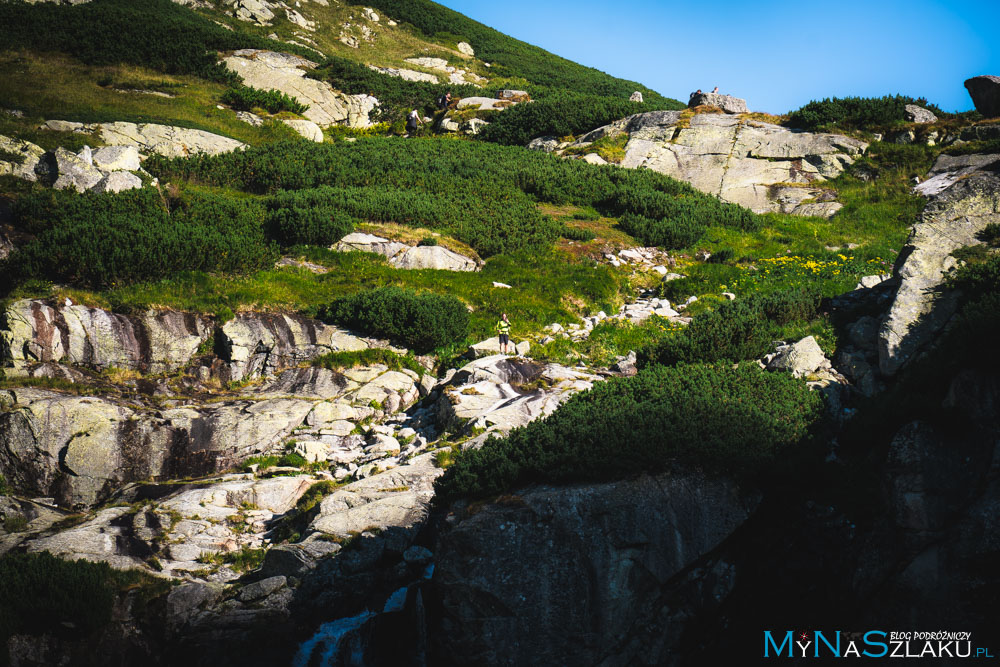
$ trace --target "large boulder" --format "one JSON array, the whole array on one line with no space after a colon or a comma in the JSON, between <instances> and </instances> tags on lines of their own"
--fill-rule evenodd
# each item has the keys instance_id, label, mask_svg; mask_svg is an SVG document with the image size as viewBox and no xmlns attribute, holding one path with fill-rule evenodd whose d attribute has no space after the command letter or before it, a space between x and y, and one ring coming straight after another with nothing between
<instances>
[{"instance_id":1,"label":"large boulder","mask_svg":"<svg viewBox=\"0 0 1000 667\"><path fill-rule=\"evenodd\" d=\"M96 192L110 192L115 193L127 190L141 188L143 183L139 177L127 171L115 171L106 175L95 185L91 189Z\"/></svg>"},{"instance_id":2,"label":"large boulder","mask_svg":"<svg viewBox=\"0 0 1000 667\"><path fill-rule=\"evenodd\" d=\"M808 336L793 344L779 346L775 353L768 358L767 365L768 370L782 370L791 372L795 377L802 377L813 373L823 367L829 367L829 362L813 336Z\"/></svg>"},{"instance_id":3,"label":"large boulder","mask_svg":"<svg viewBox=\"0 0 1000 667\"><path fill-rule=\"evenodd\" d=\"M591 389L600 378L584 371L551 364L542 364L531 360L496 354L477 359L458 370L442 390L437 405L437 417L442 427L457 429L469 427L480 434L465 446L472 447L481 445L489 434L495 432L504 433L551 413L573 394Z\"/></svg>"},{"instance_id":4,"label":"large boulder","mask_svg":"<svg viewBox=\"0 0 1000 667\"><path fill-rule=\"evenodd\" d=\"M51 155L50 170L48 175L52 182L52 187L59 189L73 189L82 192L90 189L98 184L105 176L93 164L82 157L63 148L59 147Z\"/></svg>"},{"instance_id":5,"label":"large boulder","mask_svg":"<svg viewBox=\"0 0 1000 667\"><path fill-rule=\"evenodd\" d=\"M894 273L901 281L892 305L881 326L879 344L879 365L882 373L890 377L916 355L924 346L933 341L955 312L957 301L955 293L939 289L949 271L959 264L953 253L960 248L980 244L976 235L991 223L1000 223L1000 175L996 170L1000 156L971 155L954 157L942 155L931 171L932 176L918 187L917 191L929 197L929 201L900 253Z\"/></svg>"},{"instance_id":6,"label":"large boulder","mask_svg":"<svg viewBox=\"0 0 1000 667\"><path fill-rule=\"evenodd\" d=\"M1000 116L1000 77L991 75L975 76L967 80L963 83L970 94L977 110L985 117L995 117Z\"/></svg>"},{"instance_id":7,"label":"large boulder","mask_svg":"<svg viewBox=\"0 0 1000 667\"><path fill-rule=\"evenodd\" d=\"M454 271L476 271L479 267L475 261L465 256L461 255L442 246L418 246L410 247L399 255L391 259L390 263L399 268L406 269L430 269Z\"/></svg>"},{"instance_id":8,"label":"large boulder","mask_svg":"<svg viewBox=\"0 0 1000 667\"><path fill-rule=\"evenodd\" d=\"M823 181L837 177L867 149L867 143L841 135L800 132L758 121L742 121L734 115L711 113L695 114L684 127L679 111L657 111L634 115L597 129L581 137L572 147L582 147L603 137L627 134L626 155L620 166L631 168L645 167L687 182L700 190L717 196L724 201L739 204L760 213L777 211L806 215L832 215L840 206L821 186ZM811 187L793 187L792 183Z\"/></svg>"},{"instance_id":9,"label":"large boulder","mask_svg":"<svg viewBox=\"0 0 1000 667\"><path fill-rule=\"evenodd\" d=\"M93 162L95 166L104 171L138 171L141 166L139 154L135 146L106 146L93 151Z\"/></svg>"},{"instance_id":10,"label":"large boulder","mask_svg":"<svg viewBox=\"0 0 1000 667\"><path fill-rule=\"evenodd\" d=\"M234 16L240 20L251 22L264 26L270 25L275 15L271 8L270 4L264 0L234 0Z\"/></svg>"},{"instance_id":11,"label":"large boulder","mask_svg":"<svg viewBox=\"0 0 1000 667\"><path fill-rule=\"evenodd\" d=\"M431 592L432 604L442 612L429 632L435 652L458 664L497 665L602 664L669 664L681 633L670 613L676 601L665 594L674 580L746 522L757 503L757 497L743 495L733 481L693 474L671 473L622 481L554 487L543 486L514 493L455 518L437 539ZM599 656L614 656L603 662Z\"/></svg>"},{"instance_id":12,"label":"large boulder","mask_svg":"<svg viewBox=\"0 0 1000 667\"><path fill-rule=\"evenodd\" d=\"M227 68L242 77L246 85L263 90L277 90L295 98L301 103L310 106L302 115L322 128L340 124L352 127L367 127L371 125L368 115L379 103L375 98L367 95L347 95L334 90L328 83L305 76L306 70L316 68L317 64L304 58L289 54L263 50L243 49L235 52L223 61Z\"/></svg>"},{"instance_id":13,"label":"large boulder","mask_svg":"<svg viewBox=\"0 0 1000 667\"><path fill-rule=\"evenodd\" d=\"M324 135L322 129L313 121L301 119L283 119L282 122L290 127L294 130L301 136L306 139L319 143L324 142Z\"/></svg>"},{"instance_id":14,"label":"large boulder","mask_svg":"<svg viewBox=\"0 0 1000 667\"><path fill-rule=\"evenodd\" d=\"M440 246L413 246L374 235L360 232L354 232L346 236L334 246L337 250L345 252L356 251L376 253L385 256L391 265L405 269L434 269L456 271L475 271L480 269L479 263L475 260Z\"/></svg>"},{"instance_id":15,"label":"large boulder","mask_svg":"<svg viewBox=\"0 0 1000 667\"><path fill-rule=\"evenodd\" d=\"M907 121L920 124L932 123L937 122L938 118L930 111L917 105L911 104L907 104L904 108L904 115Z\"/></svg>"},{"instance_id":16,"label":"large boulder","mask_svg":"<svg viewBox=\"0 0 1000 667\"><path fill-rule=\"evenodd\" d=\"M739 114L748 112L746 100L728 95L724 95L715 93L696 93L691 96L688 106L693 107L705 105L718 107L728 114Z\"/></svg>"}]
</instances>

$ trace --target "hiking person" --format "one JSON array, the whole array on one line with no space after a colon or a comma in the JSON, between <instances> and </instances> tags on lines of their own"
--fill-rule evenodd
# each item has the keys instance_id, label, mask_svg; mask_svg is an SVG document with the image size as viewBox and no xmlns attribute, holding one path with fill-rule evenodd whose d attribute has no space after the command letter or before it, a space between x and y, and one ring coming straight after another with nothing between
<instances>
[{"instance_id":1,"label":"hiking person","mask_svg":"<svg viewBox=\"0 0 1000 667\"><path fill-rule=\"evenodd\" d=\"M448 92L441 96L438 100L439 109L442 111L446 111L449 108L451 100L451 96L450 92Z\"/></svg>"},{"instance_id":2,"label":"hiking person","mask_svg":"<svg viewBox=\"0 0 1000 667\"><path fill-rule=\"evenodd\" d=\"M511 327L507 314L503 313L496 326L499 337L499 341L501 354L507 354L507 348L510 342L510 338L509 338Z\"/></svg>"},{"instance_id":3,"label":"hiking person","mask_svg":"<svg viewBox=\"0 0 1000 667\"><path fill-rule=\"evenodd\" d=\"M419 117L419 112L414 108L408 115L406 125L407 134L410 138L416 136L418 122L422 124L422 120Z\"/></svg>"},{"instance_id":4,"label":"hiking person","mask_svg":"<svg viewBox=\"0 0 1000 667\"><path fill-rule=\"evenodd\" d=\"M719 89L718 86L715 86L712 92L714 94L718 94Z\"/></svg>"}]
</instances>

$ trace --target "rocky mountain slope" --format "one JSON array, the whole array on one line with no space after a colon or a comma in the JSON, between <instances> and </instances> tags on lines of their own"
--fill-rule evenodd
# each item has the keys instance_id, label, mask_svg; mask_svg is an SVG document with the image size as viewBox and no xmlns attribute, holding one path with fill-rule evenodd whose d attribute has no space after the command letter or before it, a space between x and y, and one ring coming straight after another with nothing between
<instances>
[{"instance_id":1,"label":"rocky mountain slope","mask_svg":"<svg viewBox=\"0 0 1000 667\"><path fill-rule=\"evenodd\" d=\"M743 664L764 623L919 628L954 624L984 638L993 628L997 461L996 260L1000 219L995 80L970 80L979 115L945 115L897 99L872 103L890 119L883 124L792 129L785 118L752 114L743 99L707 94L680 105L649 89L558 58L425 0L373 2L238 0L41 1L0 6L47 38L30 44L2 25L0 96L0 569L0 652L10 664L294 665L583 664ZM515 324L510 354L501 354L496 319L507 311ZM404 139L403 113L420 110L420 136ZM718 388L735 376L746 383L720 398ZM661 387L639 384L659 368Z\"/></svg>"}]
</instances>

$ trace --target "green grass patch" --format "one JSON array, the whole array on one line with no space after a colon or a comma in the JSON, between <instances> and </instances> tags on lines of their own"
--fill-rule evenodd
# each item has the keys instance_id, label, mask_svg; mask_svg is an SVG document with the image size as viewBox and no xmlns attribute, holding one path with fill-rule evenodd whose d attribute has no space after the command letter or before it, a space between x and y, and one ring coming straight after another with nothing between
<instances>
[{"instance_id":1,"label":"green grass patch","mask_svg":"<svg viewBox=\"0 0 1000 667\"><path fill-rule=\"evenodd\" d=\"M332 352L312 360L310 365L334 370L378 365L385 365L391 370L399 371L405 369L415 372L422 376L428 371L410 354L402 355L387 349L377 348L370 348L365 350Z\"/></svg>"}]
</instances>

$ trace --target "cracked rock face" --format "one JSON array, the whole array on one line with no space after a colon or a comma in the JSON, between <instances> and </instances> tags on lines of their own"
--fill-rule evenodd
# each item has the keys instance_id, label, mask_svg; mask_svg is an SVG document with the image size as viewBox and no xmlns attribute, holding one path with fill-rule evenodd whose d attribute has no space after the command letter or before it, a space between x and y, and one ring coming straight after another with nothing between
<instances>
[{"instance_id":1,"label":"cracked rock face","mask_svg":"<svg viewBox=\"0 0 1000 667\"><path fill-rule=\"evenodd\" d=\"M698 114L690 118L689 127L680 127L681 112L661 111L638 114L598 129L580 138L574 145L581 146L605 136L616 136L626 132L629 137L622 166L629 168L645 167L687 182L703 192L715 195L724 201L738 204L760 213L781 211L794 214L832 216L841 206L830 199L821 188L811 186L836 177L868 148L866 143L840 135L800 132L727 114Z\"/></svg>"},{"instance_id":2,"label":"cracked rock face","mask_svg":"<svg viewBox=\"0 0 1000 667\"><path fill-rule=\"evenodd\" d=\"M893 375L919 352L947 323L955 312L957 301L953 293L939 293L938 289L951 269L957 267L958 261L952 254L956 249L981 244L976 235L991 223L1000 223L1000 155L945 156L941 155L932 169L931 176L917 187L916 191L929 197L929 202L897 259L895 274L900 280L900 285L890 310L882 323L879 336L879 368L887 376Z\"/></svg>"},{"instance_id":3,"label":"cracked rock face","mask_svg":"<svg viewBox=\"0 0 1000 667\"><path fill-rule=\"evenodd\" d=\"M0 366L17 369L36 362L55 362L84 365L100 369L111 367L157 373L175 370L187 362L212 331L205 317L173 311L151 311L139 316L127 316L81 305L55 307L39 300L22 300L13 303L0 317Z\"/></svg>"}]
</instances>

